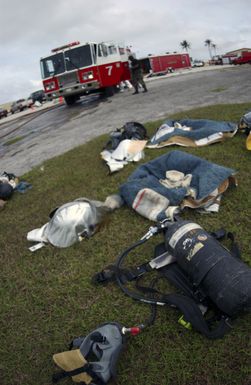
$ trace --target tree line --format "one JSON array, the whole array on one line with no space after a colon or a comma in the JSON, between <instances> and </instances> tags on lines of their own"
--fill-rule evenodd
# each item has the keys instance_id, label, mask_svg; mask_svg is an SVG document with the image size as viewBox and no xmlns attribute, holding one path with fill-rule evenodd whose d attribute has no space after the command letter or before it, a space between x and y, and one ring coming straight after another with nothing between
<instances>
[{"instance_id":1,"label":"tree line","mask_svg":"<svg viewBox=\"0 0 251 385\"><path fill-rule=\"evenodd\" d=\"M216 48L217 48L216 44L213 43L211 39L206 39L204 42L205 46L209 47L208 48L210 59L212 59L212 50L216 56ZM188 51L191 47L191 43L186 40L183 40L180 44L180 46L188 52Z\"/></svg>"}]
</instances>

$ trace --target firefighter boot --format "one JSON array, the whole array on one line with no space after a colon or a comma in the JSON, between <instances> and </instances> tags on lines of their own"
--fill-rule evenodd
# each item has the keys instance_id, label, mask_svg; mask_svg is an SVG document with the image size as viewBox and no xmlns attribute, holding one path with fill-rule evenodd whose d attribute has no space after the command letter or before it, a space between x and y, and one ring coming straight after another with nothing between
<instances>
[{"instance_id":1,"label":"firefighter boot","mask_svg":"<svg viewBox=\"0 0 251 385\"><path fill-rule=\"evenodd\" d=\"M148 91L146 85L144 83L143 88L144 89L143 92L147 92Z\"/></svg>"},{"instance_id":2,"label":"firefighter boot","mask_svg":"<svg viewBox=\"0 0 251 385\"><path fill-rule=\"evenodd\" d=\"M133 88L135 88L135 92L131 95L134 95L139 93L138 89L138 85Z\"/></svg>"}]
</instances>

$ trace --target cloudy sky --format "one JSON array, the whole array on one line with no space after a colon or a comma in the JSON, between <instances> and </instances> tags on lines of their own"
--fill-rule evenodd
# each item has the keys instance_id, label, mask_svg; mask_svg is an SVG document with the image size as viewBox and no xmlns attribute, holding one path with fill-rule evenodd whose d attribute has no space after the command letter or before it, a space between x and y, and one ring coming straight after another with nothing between
<instances>
[{"instance_id":1,"label":"cloudy sky","mask_svg":"<svg viewBox=\"0 0 251 385\"><path fill-rule=\"evenodd\" d=\"M41 0L1 0L0 7L0 103L8 102L22 97L26 97L33 91L41 88L39 58L48 54L52 48L77 40L81 42L94 41L98 42L111 40L121 42L131 46L137 57L168 52L181 51L180 42L186 40L191 44L190 55L195 58L208 60L209 56L208 49L204 43L206 39L210 39L216 46L217 54L222 54L228 51L244 47L251 47L250 0L124 0Z\"/></svg>"}]
</instances>

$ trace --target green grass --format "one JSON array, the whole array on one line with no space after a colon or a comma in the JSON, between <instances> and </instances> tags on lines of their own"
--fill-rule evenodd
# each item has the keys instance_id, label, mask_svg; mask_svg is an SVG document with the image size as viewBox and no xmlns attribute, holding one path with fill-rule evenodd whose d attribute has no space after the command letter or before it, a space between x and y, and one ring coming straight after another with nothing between
<instances>
[{"instance_id":1,"label":"green grass","mask_svg":"<svg viewBox=\"0 0 251 385\"><path fill-rule=\"evenodd\" d=\"M25 137L23 136L19 136L14 138L13 138L3 144L4 145L8 146L9 145L16 143L19 141L20 141Z\"/></svg>"},{"instance_id":2,"label":"green grass","mask_svg":"<svg viewBox=\"0 0 251 385\"><path fill-rule=\"evenodd\" d=\"M27 232L48 222L48 213L55 207L83 196L93 199L104 200L108 194L117 192L118 188L139 164L130 164L118 173L108 176L108 170L99 155L108 137L104 135L63 155L48 161L23 176L24 180L31 182L34 187L25 194L15 193L2 211L0 216L1 310L0 381L2 385L50 385L53 371L52 354L66 350L73 336L85 335L102 322L117 321L128 326L140 323L149 315L149 307L127 298L114 283L101 288L91 284L92 275L114 260L119 253L145 233L151 223L127 207L123 207L110 215L108 223L90 239L66 249L55 248L49 245L33 254L27 249L32 244L26 240ZM170 308L160 307L155 325L140 335L130 339L118 365L118 384L123 385L250 385L250 315L241 316L235 321L233 330L221 340L211 341L194 331L188 331L177 323L180 313ZM222 227L234 232L242 250L243 259L251 265L250 231L251 227L250 212L251 203L250 152L245 149L245 134L238 133L232 140L202 148L179 148L184 151L236 170L239 184L237 188L231 188L224 194L219 213L203 215L191 210L185 211L183 216L197 222L209 231ZM237 122L243 113L251 109L250 104L220 105L183 112L172 116L176 118L204 118ZM153 239L132 254L130 260L137 264L151 258L154 245L162 240L160 236ZM144 162L178 148L174 146L158 150L146 149ZM146 124L150 136L163 121L159 121ZM61 383L72 384L71 378Z\"/></svg>"},{"instance_id":3,"label":"green grass","mask_svg":"<svg viewBox=\"0 0 251 385\"><path fill-rule=\"evenodd\" d=\"M212 92L221 92L226 90L226 88L224 87L220 87L210 90Z\"/></svg>"}]
</instances>

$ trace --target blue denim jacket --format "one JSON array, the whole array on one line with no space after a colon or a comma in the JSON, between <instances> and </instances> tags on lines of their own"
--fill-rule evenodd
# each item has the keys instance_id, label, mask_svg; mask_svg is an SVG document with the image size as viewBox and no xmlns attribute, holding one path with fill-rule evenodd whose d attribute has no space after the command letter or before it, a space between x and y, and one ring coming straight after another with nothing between
<instances>
[{"instance_id":1,"label":"blue denim jacket","mask_svg":"<svg viewBox=\"0 0 251 385\"><path fill-rule=\"evenodd\" d=\"M155 139L155 135L151 138L150 143L152 145L160 143L169 139L174 136L180 136L192 139L197 140L209 137L211 135L222 132L223 133L233 132L236 128L236 124L234 123L222 121L217 121L201 119L194 119L196 120L188 119L184 119L180 120L168 120L163 123L173 128L175 123L179 123L183 126L190 127L193 129L190 131L185 131L176 127L173 132L165 134L157 139Z\"/></svg>"},{"instance_id":2,"label":"blue denim jacket","mask_svg":"<svg viewBox=\"0 0 251 385\"><path fill-rule=\"evenodd\" d=\"M185 152L175 150L156 158L153 160L138 167L129 177L126 183L120 185L120 195L129 207L135 206L135 199L139 197L139 193L145 189L153 190L168 200L170 206L179 206L182 201L187 195L187 189L183 187L167 188L159 181L166 178L166 171L175 170L179 171L185 174L192 174L192 178L190 186L196 193L196 200L200 200L207 197L227 179L232 175L235 174L235 170L221 166ZM161 217L166 216L160 211ZM165 212L166 207L162 208Z\"/></svg>"}]
</instances>

